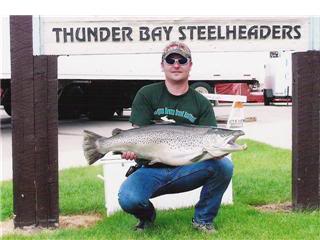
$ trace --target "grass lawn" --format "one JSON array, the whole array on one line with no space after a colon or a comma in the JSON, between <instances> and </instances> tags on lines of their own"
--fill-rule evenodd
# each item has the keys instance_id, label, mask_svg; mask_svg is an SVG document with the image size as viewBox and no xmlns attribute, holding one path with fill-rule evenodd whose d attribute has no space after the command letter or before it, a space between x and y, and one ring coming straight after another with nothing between
<instances>
[{"instance_id":1,"label":"grass lawn","mask_svg":"<svg viewBox=\"0 0 320 240\"><path fill-rule=\"evenodd\" d=\"M271 203L280 203L291 201L291 151L276 148L250 140L241 140L247 143L248 149L243 152L233 154L235 169L233 181L234 204L222 207L214 223L219 233L210 236L193 230L190 222L193 215L193 208L165 211L158 211L155 227L143 233L138 233L131 230L137 221L131 216L120 211L111 217L106 217L104 206L104 197L103 182L95 176L102 173L101 166L69 169L60 172L59 180L60 188L60 215L92 213L100 213L104 217L97 224L86 229L62 229L51 232L45 232L31 236L9 235L2 239L168 239L175 239L179 240L186 239L291 239L320 239L320 211L280 213L262 212L256 210L253 206ZM1 182L1 221L12 217L12 182Z\"/></svg>"}]
</instances>

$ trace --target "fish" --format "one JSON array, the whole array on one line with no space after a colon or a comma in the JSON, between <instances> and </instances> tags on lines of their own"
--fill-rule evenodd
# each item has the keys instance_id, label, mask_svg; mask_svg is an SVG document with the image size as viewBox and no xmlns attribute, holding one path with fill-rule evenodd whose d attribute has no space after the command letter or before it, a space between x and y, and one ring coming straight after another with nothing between
<instances>
[{"instance_id":1,"label":"fish","mask_svg":"<svg viewBox=\"0 0 320 240\"><path fill-rule=\"evenodd\" d=\"M114 129L111 137L104 137L88 130L84 130L83 148L85 158L90 166L109 152L121 153L129 151L135 152L137 158L147 160L148 165L160 163L172 166L179 166L186 165L210 159L219 159L231 153L244 150L247 148L246 144L240 145L235 142L239 137L244 135L243 130L234 130L207 126L189 125L167 124L154 124L130 129L127 130Z\"/></svg>"}]
</instances>

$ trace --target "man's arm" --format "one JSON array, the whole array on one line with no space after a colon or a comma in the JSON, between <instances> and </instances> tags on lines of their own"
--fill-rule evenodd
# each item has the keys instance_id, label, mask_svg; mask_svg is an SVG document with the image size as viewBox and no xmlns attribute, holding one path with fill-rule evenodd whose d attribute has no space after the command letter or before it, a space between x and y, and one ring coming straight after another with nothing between
<instances>
[{"instance_id":1,"label":"man's arm","mask_svg":"<svg viewBox=\"0 0 320 240\"><path fill-rule=\"evenodd\" d=\"M138 91L138 92L135 97L133 103L132 102L131 115L129 121L134 125L142 126L151 124L153 119L153 112L154 112L150 98L148 95L144 93L143 88Z\"/></svg>"}]
</instances>

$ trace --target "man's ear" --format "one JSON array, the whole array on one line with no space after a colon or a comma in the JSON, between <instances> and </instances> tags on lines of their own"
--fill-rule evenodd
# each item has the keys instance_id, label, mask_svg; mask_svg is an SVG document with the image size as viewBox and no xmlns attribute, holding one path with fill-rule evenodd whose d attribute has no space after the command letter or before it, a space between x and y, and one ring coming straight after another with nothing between
<instances>
[{"instance_id":1,"label":"man's ear","mask_svg":"<svg viewBox=\"0 0 320 240\"><path fill-rule=\"evenodd\" d=\"M161 65L161 71L164 72L164 63L162 61L160 65Z\"/></svg>"}]
</instances>

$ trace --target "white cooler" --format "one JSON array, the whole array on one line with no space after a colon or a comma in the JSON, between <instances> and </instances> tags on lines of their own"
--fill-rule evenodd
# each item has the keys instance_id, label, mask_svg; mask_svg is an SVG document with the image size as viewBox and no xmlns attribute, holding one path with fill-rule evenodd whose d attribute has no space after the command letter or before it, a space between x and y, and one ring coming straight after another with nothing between
<instances>
[{"instance_id":1,"label":"white cooler","mask_svg":"<svg viewBox=\"0 0 320 240\"><path fill-rule=\"evenodd\" d=\"M135 161L129 161L121 159L119 155L107 154L100 162L103 166L103 175L105 176L98 175L98 177L104 180L105 200L105 206L107 210L107 216L109 216L121 209L121 208L118 202L118 192L122 182L126 179L125 175L130 166L135 165ZM194 190L182 193L169 194L157 197L150 200L154 205L156 209L172 209L183 208L193 206L198 202L200 194L201 187ZM222 204L233 204L232 189L232 183L231 181L224 195L222 200Z\"/></svg>"}]
</instances>

